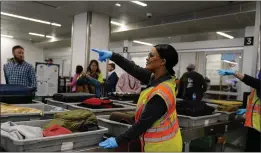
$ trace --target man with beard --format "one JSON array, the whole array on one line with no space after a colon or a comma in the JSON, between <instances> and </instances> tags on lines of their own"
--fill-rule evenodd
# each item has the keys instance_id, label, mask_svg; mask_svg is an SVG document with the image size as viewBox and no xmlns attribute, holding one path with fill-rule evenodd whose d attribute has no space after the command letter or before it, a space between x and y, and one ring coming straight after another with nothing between
<instances>
[{"instance_id":1,"label":"man with beard","mask_svg":"<svg viewBox=\"0 0 261 153\"><path fill-rule=\"evenodd\" d=\"M20 46L15 46L12 48L12 52L14 57L8 63L4 65L4 72L7 85L8 84L20 85L32 88L36 88L37 84L36 83L36 76L35 71L32 65L24 61L24 48Z\"/></svg>"}]
</instances>

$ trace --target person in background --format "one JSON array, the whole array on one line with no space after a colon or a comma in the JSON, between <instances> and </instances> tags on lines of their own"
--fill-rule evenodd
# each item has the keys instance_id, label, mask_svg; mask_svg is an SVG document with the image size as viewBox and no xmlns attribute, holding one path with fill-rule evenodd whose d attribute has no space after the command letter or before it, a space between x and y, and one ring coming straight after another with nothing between
<instances>
[{"instance_id":1,"label":"person in background","mask_svg":"<svg viewBox=\"0 0 261 153\"><path fill-rule=\"evenodd\" d=\"M171 45L165 44L161 44L153 47L146 60L147 61L145 69L140 67L116 53L110 51L93 49L92 51L98 52L100 61L106 61L106 59L110 59L118 65L125 71L141 81L145 84L147 84L147 88L143 90L138 101L135 116L135 123L124 133L115 138L111 137L100 143L99 146L106 148L115 148L122 144L135 140L139 137L141 144L141 151L150 152L181 152L183 144L176 111L175 79L173 67L178 63L178 55L176 50Z\"/></svg>"},{"instance_id":2,"label":"person in background","mask_svg":"<svg viewBox=\"0 0 261 153\"><path fill-rule=\"evenodd\" d=\"M97 97L100 97L101 95L101 84L103 84L104 83L103 78L103 76L100 70L98 61L96 60L91 60L91 61L88 67L87 68L87 76L86 74L88 81L89 79L90 86L91 84L90 91L91 93L95 93Z\"/></svg>"},{"instance_id":3,"label":"person in background","mask_svg":"<svg viewBox=\"0 0 261 153\"><path fill-rule=\"evenodd\" d=\"M14 55L13 60L11 60L6 64L3 66L6 82L7 84L20 85L27 87L33 88L35 91L37 87L37 84L35 71L32 65L28 63L24 60L24 48L21 46L14 46L12 49L13 57Z\"/></svg>"},{"instance_id":4,"label":"person in background","mask_svg":"<svg viewBox=\"0 0 261 153\"><path fill-rule=\"evenodd\" d=\"M116 92L120 92L133 93L140 93L141 89L141 86L140 81L135 78L131 75L125 72L126 73L123 73L120 77L116 86ZM131 62L135 64L134 61L131 61Z\"/></svg>"},{"instance_id":5,"label":"person in background","mask_svg":"<svg viewBox=\"0 0 261 153\"><path fill-rule=\"evenodd\" d=\"M108 68L109 74L108 72L108 77L105 82L104 85L105 94L106 93L115 92L116 90L116 85L117 83L119 78L118 77L115 71L115 65L114 63L110 63L108 64Z\"/></svg>"},{"instance_id":6,"label":"person in background","mask_svg":"<svg viewBox=\"0 0 261 153\"><path fill-rule=\"evenodd\" d=\"M180 80L179 88L179 92L178 97L189 100L202 100L204 93L207 89L207 85L205 80L203 76L195 71L195 65L193 64L189 64L187 68L187 72L183 74L183 75Z\"/></svg>"},{"instance_id":7,"label":"person in background","mask_svg":"<svg viewBox=\"0 0 261 153\"><path fill-rule=\"evenodd\" d=\"M246 145L245 152L261 152L261 145L260 147L261 141L261 100L260 102L261 96L261 73L258 74L258 78L257 79L250 76L246 74L242 74L235 70L218 70L218 73L223 76L234 76L240 80L247 85L253 88L252 92L248 98L246 109L239 109L237 112L238 115L244 115L245 113L245 124L243 124L247 127L248 131L246 141Z\"/></svg>"},{"instance_id":8,"label":"person in background","mask_svg":"<svg viewBox=\"0 0 261 153\"><path fill-rule=\"evenodd\" d=\"M45 60L49 66L50 65L53 64L53 60L50 58L49 58Z\"/></svg>"},{"instance_id":9,"label":"person in background","mask_svg":"<svg viewBox=\"0 0 261 153\"><path fill-rule=\"evenodd\" d=\"M68 86L72 87L72 92L76 92L76 88L77 84L76 84L78 79L83 75L83 67L79 65L77 66L76 67L76 72L72 79L72 82L71 82L67 84Z\"/></svg>"}]
</instances>

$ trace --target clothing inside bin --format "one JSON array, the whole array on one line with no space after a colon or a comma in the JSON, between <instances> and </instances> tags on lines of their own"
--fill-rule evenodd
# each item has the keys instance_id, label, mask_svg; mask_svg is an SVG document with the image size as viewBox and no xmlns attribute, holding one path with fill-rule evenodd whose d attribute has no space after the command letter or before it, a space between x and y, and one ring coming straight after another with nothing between
<instances>
[{"instance_id":1,"label":"clothing inside bin","mask_svg":"<svg viewBox=\"0 0 261 153\"><path fill-rule=\"evenodd\" d=\"M88 110L84 110L78 109L80 110L75 110L57 113L54 115L54 119L52 120L43 127L45 129L46 129L54 125L58 125L68 129L72 131L73 132L84 132L88 131L97 130L99 129L98 126L96 117L93 112L92 112Z\"/></svg>"},{"instance_id":2,"label":"clothing inside bin","mask_svg":"<svg viewBox=\"0 0 261 153\"><path fill-rule=\"evenodd\" d=\"M122 123L133 125L135 122L135 112L114 112L110 115L109 120L110 120Z\"/></svg>"},{"instance_id":3,"label":"clothing inside bin","mask_svg":"<svg viewBox=\"0 0 261 153\"><path fill-rule=\"evenodd\" d=\"M22 140L26 139L39 138L43 137L43 130L41 128L37 127L30 126L24 125L18 125L12 122L6 122L1 124L1 135L8 135L13 138L17 140Z\"/></svg>"},{"instance_id":4,"label":"clothing inside bin","mask_svg":"<svg viewBox=\"0 0 261 153\"><path fill-rule=\"evenodd\" d=\"M201 101L188 100L184 100L182 101L177 101L176 104L176 108L177 112L179 115L183 115L195 117L201 116L210 115L215 111L215 108L212 107L207 105L205 102Z\"/></svg>"},{"instance_id":5,"label":"clothing inside bin","mask_svg":"<svg viewBox=\"0 0 261 153\"><path fill-rule=\"evenodd\" d=\"M43 135L44 137L55 136L61 135L70 134L73 132L61 126L57 125L52 125L54 126L51 126L43 131Z\"/></svg>"},{"instance_id":6,"label":"clothing inside bin","mask_svg":"<svg viewBox=\"0 0 261 153\"><path fill-rule=\"evenodd\" d=\"M77 106L89 108L94 109L99 109L114 108L123 108L123 106L121 105L113 104L113 102L109 100L105 99L95 98L92 98L88 99L84 101L82 102L84 103L78 104L77 105Z\"/></svg>"},{"instance_id":7,"label":"clothing inside bin","mask_svg":"<svg viewBox=\"0 0 261 153\"><path fill-rule=\"evenodd\" d=\"M6 104L1 103L3 104L0 105L1 109L1 114L10 114L25 113L40 113L43 111L33 108L31 108L18 106Z\"/></svg>"}]
</instances>

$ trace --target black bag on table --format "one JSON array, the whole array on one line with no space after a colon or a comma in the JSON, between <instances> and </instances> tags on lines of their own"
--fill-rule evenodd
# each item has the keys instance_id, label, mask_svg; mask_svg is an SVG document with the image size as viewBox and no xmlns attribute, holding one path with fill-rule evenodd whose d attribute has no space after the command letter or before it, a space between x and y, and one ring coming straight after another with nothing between
<instances>
[{"instance_id":1,"label":"black bag on table","mask_svg":"<svg viewBox=\"0 0 261 153\"><path fill-rule=\"evenodd\" d=\"M132 93L119 93L115 92L113 93L109 93L108 97L113 100L128 101L133 101L134 104L137 104L140 94Z\"/></svg>"},{"instance_id":2,"label":"black bag on table","mask_svg":"<svg viewBox=\"0 0 261 153\"><path fill-rule=\"evenodd\" d=\"M53 95L53 100L64 102L72 103L73 102L82 102L87 99L96 97L96 95L95 94L85 93L58 93Z\"/></svg>"},{"instance_id":3,"label":"black bag on table","mask_svg":"<svg viewBox=\"0 0 261 153\"><path fill-rule=\"evenodd\" d=\"M201 116L212 115L215 110L216 109L212 107L207 105L204 101L185 100L181 101L177 101L176 103L176 106L177 114L182 115L196 117Z\"/></svg>"},{"instance_id":4,"label":"black bag on table","mask_svg":"<svg viewBox=\"0 0 261 153\"><path fill-rule=\"evenodd\" d=\"M33 103L32 101L34 97L34 94L36 90L35 88L31 88L19 85L4 84L0 84L0 102L3 102L9 104L28 104Z\"/></svg>"}]
</instances>

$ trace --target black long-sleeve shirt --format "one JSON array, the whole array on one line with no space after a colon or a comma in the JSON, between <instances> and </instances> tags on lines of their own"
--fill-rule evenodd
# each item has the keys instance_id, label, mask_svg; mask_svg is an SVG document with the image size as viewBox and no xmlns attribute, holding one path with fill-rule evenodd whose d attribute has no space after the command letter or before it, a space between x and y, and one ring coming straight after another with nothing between
<instances>
[{"instance_id":1,"label":"black long-sleeve shirt","mask_svg":"<svg viewBox=\"0 0 261 153\"><path fill-rule=\"evenodd\" d=\"M257 95L260 99L261 97L261 80L259 79L257 79L253 77L246 74L245 74L243 79L241 81L247 85L257 90Z\"/></svg>"},{"instance_id":2,"label":"black long-sleeve shirt","mask_svg":"<svg viewBox=\"0 0 261 153\"><path fill-rule=\"evenodd\" d=\"M141 134L145 132L159 119L167 112L167 107L165 101L160 97L161 96L155 95L148 101L143 112L139 121L137 122L123 134L117 137L116 138L117 143L119 144L127 142L131 140L137 139ZM118 65L124 70L131 75L150 87L151 86L155 86L162 82L171 78L172 77L167 74L166 76L161 77L157 79L153 79L152 74L151 72L145 69L140 67L116 53L113 53L111 60L115 62Z\"/></svg>"},{"instance_id":3,"label":"black long-sleeve shirt","mask_svg":"<svg viewBox=\"0 0 261 153\"><path fill-rule=\"evenodd\" d=\"M245 73L243 80L242 78L242 82L243 82L247 85L257 90L260 90L261 86L261 80L259 79L257 79L246 74Z\"/></svg>"}]
</instances>

